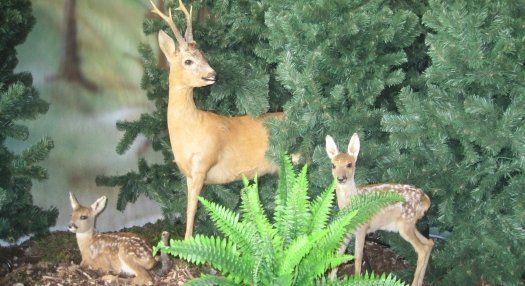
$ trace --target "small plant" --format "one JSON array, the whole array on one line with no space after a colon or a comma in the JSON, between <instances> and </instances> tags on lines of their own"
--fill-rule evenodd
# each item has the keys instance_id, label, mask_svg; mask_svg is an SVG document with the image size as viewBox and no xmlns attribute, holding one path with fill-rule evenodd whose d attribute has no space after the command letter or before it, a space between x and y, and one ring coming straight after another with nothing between
<instances>
[{"instance_id":1,"label":"small plant","mask_svg":"<svg viewBox=\"0 0 525 286\"><path fill-rule=\"evenodd\" d=\"M300 173L296 175L288 157L284 157L281 164L281 174L275 200L275 210L272 224L265 213L259 200L257 180L251 184L244 178L245 186L241 194L241 215L200 197L199 199L209 213L215 224L225 237L211 237L199 235L187 240L171 240L169 247L160 242L154 249L154 253L160 250L197 264L208 263L221 272L222 276L205 275L191 281L187 285L312 285L316 283L323 285L351 285L358 282L367 285L405 285L391 277L368 275L327 282L323 277L326 271L352 259L352 255L337 255L337 250L348 232L353 231L383 207L402 200L400 196L391 192L370 194L356 197L349 206L335 215L333 219L329 220L333 208L334 194L334 182L314 200L310 201L308 195L307 166L303 167Z\"/></svg>"}]
</instances>

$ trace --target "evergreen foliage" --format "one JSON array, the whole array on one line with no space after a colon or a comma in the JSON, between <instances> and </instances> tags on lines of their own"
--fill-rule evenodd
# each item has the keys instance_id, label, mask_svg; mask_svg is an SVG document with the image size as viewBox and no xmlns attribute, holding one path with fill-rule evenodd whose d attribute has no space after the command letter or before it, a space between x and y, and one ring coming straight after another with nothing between
<instances>
[{"instance_id":1,"label":"evergreen foliage","mask_svg":"<svg viewBox=\"0 0 525 286\"><path fill-rule=\"evenodd\" d=\"M265 19L268 26L269 40L272 53L266 57L277 64L276 77L293 96L284 106L286 117L282 122L270 122L270 155L277 156L281 151L300 152L307 162L313 162L311 170L311 183L318 188L325 185L331 180L329 164L324 148L324 138L328 133L346 143L351 134L357 131L364 136L367 143L359 163L358 182L362 183L379 181L381 173L379 162L390 151L385 147L388 137L380 127L381 116L396 112L394 99L397 90L415 79L406 77L417 75L405 49L414 49L420 45L415 42L424 31L419 21L418 14L423 12L425 6L417 1L297 1L293 0L277 1L272 0ZM409 54L414 57L423 57L420 50Z\"/></svg>"},{"instance_id":2,"label":"evergreen foliage","mask_svg":"<svg viewBox=\"0 0 525 286\"><path fill-rule=\"evenodd\" d=\"M256 50L268 50L266 36L267 32L264 22L264 13L268 6L264 2L248 1L210 1L192 2L194 11L207 9L210 14L193 20L194 37L199 47L218 74L218 81L210 87L194 89L194 97L198 108L216 112L222 115L231 115L248 114L254 116L270 111L276 111L289 96L286 91L278 86L273 75L274 66L257 55ZM158 67L152 48L146 44L142 44L139 49L144 61L144 73L141 85L156 108L153 112L142 115L138 120L130 122L119 122L116 127L125 133L117 147L117 152L121 154L127 151L137 136L142 134L152 141L153 149L163 154L163 163L150 164L144 159L139 159L138 170L119 176L99 176L96 184L108 186L119 186L120 190L117 208L123 210L128 202L134 202L140 194L144 194L160 204L166 217L173 219L175 214L180 214L185 222L186 196L186 181L174 162L168 135L166 118L168 95L168 71ZM204 187L203 194L210 199L232 208L238 205L239 193L231 193L228 189L238 189L241 183L234 183L228 186L216 185L208 185ZM143 32L154 37L161 28L171 34L170 30L160 19L145 19ZM175 23L184 32L184 18L181 12L173 10L179 5L168 0L167 7L172 7ZM205 213L199 210L197 229L204 230L212 225L202 225Z\"/></svg>"},{"instance_id":3,"label":"evergreen foliage","mask_svg":"<svg viewBox=\"0 0 525 286\"><path fill-rule=\"evenodd\" d=\"M348 231L353 231L383 207L402 200L400 196L392 192L368 194L359 197L350 208L345 208L333 220L329 220L333 205L335 184L333 183L318 197L314 201L309 201L307 171L306 164L299 174L295 174L291 162L286 158L282 159L281 176L275 198L275 211L272 223L265 213L259 197L257 179L252 185L245 179L245 186L241 194L242 199L241 208L242 217L233 211L200 197L200 201L205 207L218 229L224 234L225 238L199 235L189 240L171 240L169 247L160 242L153 252L162 251L198 264L209 263L223 274L222 278L207 275L190 282L190 285L209 285L213 283L224 285L244 284L249 285L312 285L323 276L326 271L352 259L350 255L337 256L337 251ZM321 284L333 285L355 285L359 282L368 280L368 285L403 285L393 278L381 278L371 275L364 278L345 279L346 283L330 283L326 281ZM356 215L364 211L366 215Z\"/></svg>"},{"instance_id":4,"label":"evergreen foliage","mask_svg":"<svg viewBox=\"0 0 525 286\"><path fill-rule=\"evenodd\" d=\"M426 40L432 64L426 71L423 79L425 84L421 90L403 89L397 101L400 114L384 117L382 124L385 131L390 133L391 145L398 150L385 163L385 179L411 182L428 191L432 200L432 206L427 216L431 225L451 233L446 242L437 246L430 264L429 279L441 285L474 285L483 280L493 285L521 285L525 276L525 194L523 187L525 180L525 116L525 69L525 8L519 1L430 1L430 6L422 21L430 30Z\"/></svg>"},{"instance_id":5,"label":"evergreen foliage","mask_svg":"<svg viewBox=\"0 0 525 286\"><path fill-rule=\"evenodd\" d=\"M25 39L35 22L29 0L7 0L0 3L0 55L0 238L13 242L22 235L47 231L49 226L54 225L58 212L55 208L45 210L33 205L31 193L32 179L42 180L47 178L46 170L36 164L46 158L53 146L53 141L49 138L44 138L19 154L15 154L6 147L6 140L10 139L21 141L27 140L30 130L19 122L23 120L33 120L39 115L47 112L48 104L39 97L37 92L32 85L32 75L26 72L14 73L17 62L15 46L21 44Z\"/></svg>"},{"instance_id":6,"label":"evergreen foliage","mask_svg":"<svg viewBox=\"0 0 525 286\"><path fill-rule=\"evenodd\" d=\"M433 251L426 278L434 284L453 285L470 285L483 280L502 285L523 283L525 272L524 192L524 109L524 9L520 2L508 0L482 1L342 1L309 0L215 1L193 2L195 10L206 6L212 16L194 23L195 38L219 76L219 81L211 87L195 89L195 97L199 108L227 115L245 114L256 115L268 111L285 110L285 120L268 122L271 143L269 155L275 159L282 152L301 153L302 159L310 164L309 176L311 192L317 194L320 206L331 200L320 190L331 181L328 159L324 151L324 136L330 134L345 144L352 133L358 131L367 144L363 146L356 178L358 183L390 181L417 185L430 195L432 204L424 223L452 234L446 242L438 241ZM163 152L163 164L149 164L141 158L138 171L121 176L98 178L101 184L121 187L118 207L122 209L142 193L160 203L168 218L176 213L186 214L185 180L173 162L166 126L167 72L155 66L154 53L148 45L142 45L140 49L146 64L142 85L157 109L133 122L120 122L117 127L125 133L116 151L124 153L140 132L153 141L153 150ZM238 195L227 190L239 188L239 183L228 186L206 186L202 196L231 210L238 202ZM287 222L274 227L283 233L283 243L293 241L295 225ZM398 243L392 240L391 245L406 258L415 257L412 249L405 241ZM146 34L153 34L164 25L159 20L146 20L144 26ZM270 192L261 192L263 207L271 209ZM273 178L259 181L262 190L270 189ZM276 218L294 215L276 207ZM176 22L182 28L182 15L175 13ZM319 215L311 230L324 219ZM281 195L275 201L278 207L283 204ZM297 211L306 205L297 203Z\"/></svg>"}]
</instances>

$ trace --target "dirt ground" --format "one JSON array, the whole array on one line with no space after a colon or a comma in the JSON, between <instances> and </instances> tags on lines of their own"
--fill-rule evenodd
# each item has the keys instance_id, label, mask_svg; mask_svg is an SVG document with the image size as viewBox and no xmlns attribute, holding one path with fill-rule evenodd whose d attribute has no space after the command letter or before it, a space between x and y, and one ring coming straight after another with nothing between
<instances>
[{"instance_id":1,"label":"dirt ground","mask_svg":"<svg viewBox=\"0 0 525 286\"><path fill-rule=\"evenodd\" d=\"M130 285L131 277L120 276L103 273L79 267L80 257L74 235L67 232L54 232L44 237L26 242L20 246L8 248L0 248L0 285L26 286L33 285ZM403 270L411 266L385 246L372 242L367 241L365 248L366 261L363 266L363 270L370 269L377 274ZM199 277L201 273L210 273L214 271L208 267L195 266L184 261L172 258L172 267L164 274L159 267L152 271L155 279L154 285L160 286L169 285L183 285L185 281L195 277ZM339 267L338 276L353 275L354 264L350 263ZM144 228L151 229L146 233L153 233L163 226L151 224ZM153 236L147 240L153 244L158 240Z\"/></svg>"}]
</instances>

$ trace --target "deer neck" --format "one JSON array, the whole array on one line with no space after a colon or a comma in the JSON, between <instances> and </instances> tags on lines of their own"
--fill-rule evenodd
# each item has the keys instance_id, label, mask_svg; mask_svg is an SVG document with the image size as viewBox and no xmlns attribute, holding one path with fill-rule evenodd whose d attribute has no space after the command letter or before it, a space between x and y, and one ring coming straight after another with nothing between
<instances>
[{"instance_id":1,"label":"deer neck","mask_svg":"<svg viewBox=\"0 0 525 286\"><path fill-rule=\"evenodd\" d=\"M339 182L336 186L336 191L337 201L339 208L340 209L341 209L347 206L350 202L351 197L358 194L358 190L355 183L354 179L352 176L347 182L343 184L339 184Z\"/></svg>"},{"instance_id":2,"label":"deer neck","mask_svg":"<svg viewBox=\"0 0 525 286\"><path fill-rule=\"evenodd\" d=\"M189 119L188 117L197 114L198 110L195 104L193 96L193 87L188 87L188 86L177 83L176 80L172 80L170 84L169 92L168 109L168 116L179 116L184 118Z\"/></svg>"},{"instance_id":3,"label":"deer neck","mask_svg":"<svg viewBox=\"0 0 525 286\"><path fill-rule=\"evenodd\" d=\"M90 252L89 248L93 241L93 236L95 232L93 228L85 232L80 233L76 233L76 237L78 246L81 253L82 258L85 259L86 257L90 257Z\"/></svg>"}]
</instances>

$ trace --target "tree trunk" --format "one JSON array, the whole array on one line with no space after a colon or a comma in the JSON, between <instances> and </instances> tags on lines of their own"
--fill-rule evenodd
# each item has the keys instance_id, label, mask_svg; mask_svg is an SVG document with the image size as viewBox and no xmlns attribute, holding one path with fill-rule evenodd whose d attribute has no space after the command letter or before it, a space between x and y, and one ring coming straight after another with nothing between
<instances>
[{"instance_id":1,"label":"tree trunk","mask_svg":"<svg viewBox=\"0 0 525 286\"><path fill-rule=\"evenodd\" d=\"M78 44L77 33L76 2L76 0L65 0L64 13L65 17L64 21L63 48L60 64L57 74L51 77L51 80L57 80L62 79L71 82L76 82L88 90L93 91L97 91L98 87L96 84L86 78L85 77L81 70L81 60L79 54L80 49Z\"/></svg>"}]
</instances>

